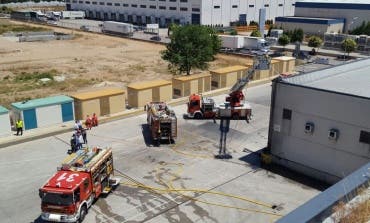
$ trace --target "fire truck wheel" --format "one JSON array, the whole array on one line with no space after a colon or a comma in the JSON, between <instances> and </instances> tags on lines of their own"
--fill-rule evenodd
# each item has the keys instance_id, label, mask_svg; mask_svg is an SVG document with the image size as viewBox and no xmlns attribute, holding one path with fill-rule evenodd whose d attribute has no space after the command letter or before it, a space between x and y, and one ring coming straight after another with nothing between
<instances>
[{"instance_id":1,"label":"fire truck wheel","mask_svg":"<svg viewBox=\"0 0 370 223\"><path fill-rule=\"evenodd\" d=\"M194 116L195 119L201 119L202 117L203 116L199 113L196 113Z\"/></svg>"},{"instance_id":2,"label":"fire truck wheel","mask_svg":"<svg viewBox=\"0 0 370 223\"><path fill-rule=\"evenodd\" d=\"M81 208L80 213L80 217L78 222L81 223L82 223L87 213L87 209L85 205L84 204Z\"/></svg>"}]
</instances>

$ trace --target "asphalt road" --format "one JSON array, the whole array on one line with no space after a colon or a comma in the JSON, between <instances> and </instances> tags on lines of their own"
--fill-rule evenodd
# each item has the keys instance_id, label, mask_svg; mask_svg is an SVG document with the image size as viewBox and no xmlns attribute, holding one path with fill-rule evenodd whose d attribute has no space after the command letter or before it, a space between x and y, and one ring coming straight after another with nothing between
<instances>
[{"instance_id":1,"label":"asphalt road","mask_svg":"<svg viewBox=\"0 0 370 223\"><path fill-rule=\"evenodd\" d=\"M247 222L260 223L272 222L315 196L320 191L260 168L257 156L252 152L263 148L267 142L267 130L269 116L270 84L249 88L246 97L253 109L253 119L249 125L244 121L232 121L227 143L229 150L234 158L229 160L217 160L212 157L218 152L219 126L210 120L193 120L183 119L182 115L185 111L185 104L174 108L178 117L178 138L174 145L161 145L161 147L152 147L146 127L146 115L141 115L104 124L88 132L89 145L112 146L114 154L114 162L117 173L123 173L122 184L107 197L98 199L90 209L84 222L224 222L243 223ZM0 196L0 218L3 223L40 222L40 200L38 196L38 190L56 170L56 168L66 155L70 133L59 135L8 147L0 150L0 181L1 185ZM138 183L162 189L161 192L134 187ZM174 188L195 189L191 191L169 192ZM225 95L214 97L219 103L224 100ZM247 202L247 199L258 201L257 203ZM272 210L271 205L279 207Z\"/></svg>"}]
</instances>

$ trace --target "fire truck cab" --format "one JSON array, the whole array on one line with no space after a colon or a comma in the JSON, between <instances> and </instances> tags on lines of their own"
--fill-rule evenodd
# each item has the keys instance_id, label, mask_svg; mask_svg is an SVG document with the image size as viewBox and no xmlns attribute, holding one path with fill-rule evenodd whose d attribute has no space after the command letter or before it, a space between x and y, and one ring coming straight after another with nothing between
<instances>
[{"instance_id":1,"label":"fire truck cab","mask_svg":"<svg viewBox=\"0 0 370 223\"><path fill-rule=\"evenodd\" d=\"M91 150L81 150L68 156L56 172L44 185L39 191L41 202L41 208L42 212L41 217L43 220L55 222L82 222L87 214L88 209L92 204L94 200L98 198L102 194L108 194L112 188L119 184L119 179L110 177L113 175L113 159L111 149L95 148Z\"/></svg>"},{"instance_id":2,"label":"fire truck cab","mask_svg":"<svg viewBox=\"0 0 370 223\"><path fill-rule=\"evenodd\" d=\"M214 101L212 98L204 97L201 95L197 94L193 94L189 96L189 100L187 104L188 106L187 117L190 118L200 119L207 118L215 118L217 113L217 109Z\"/></svg>"}]
</instances>

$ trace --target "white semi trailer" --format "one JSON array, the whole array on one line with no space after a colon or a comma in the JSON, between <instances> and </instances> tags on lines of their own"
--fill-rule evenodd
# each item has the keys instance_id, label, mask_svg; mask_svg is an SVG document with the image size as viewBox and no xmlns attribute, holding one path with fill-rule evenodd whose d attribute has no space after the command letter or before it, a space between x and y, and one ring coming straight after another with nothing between
<instances>
[{"instance_id":1,"label":"white semi trailer","mask_svg":"<svg viewBox=\"0 0 370 223\"><path fill-rule=\"evenodd\" d=\"M255 37L245 36L244 39L244 43L243 48L251 50L266 50L268 49L268 45L266 41L266 40L261 37Z\"/></svg>"},{"instance_id":2,"label":"white semi trailer","mask_svg":"<svg viewBox=\"0 0 370 223\"><path fill-rule=\"evenodd\" d=\"M244 44L244 38L243 36L235 35L219 35L220 38L222 42L222 48L231 49L239 49L243 48Z\"/></svg>"},{"instance_id":3,"label":"white semi trailer","mask_svg":"<svg viewBox=\"0 0 370 223\"><path fill-rule=\"evenodd\" d=\"M103 24L102 28L102 32L105 33L110 33L115 34L128 36L132 36L134 31L134 27L133 25L128 23L124 23L112 21L105 21Z\"/></svg>"},{"instance_id":4,"label":"white semi trailer","mask_svg":"<svg viewBox=\"0 0 370 223\"><path fill-rule=\"evenodd\" d=\"M61 14L61 18L64 19L84 19L85 17L85 12L83 11L62 11Z\"/></svg>"}]
</instances>

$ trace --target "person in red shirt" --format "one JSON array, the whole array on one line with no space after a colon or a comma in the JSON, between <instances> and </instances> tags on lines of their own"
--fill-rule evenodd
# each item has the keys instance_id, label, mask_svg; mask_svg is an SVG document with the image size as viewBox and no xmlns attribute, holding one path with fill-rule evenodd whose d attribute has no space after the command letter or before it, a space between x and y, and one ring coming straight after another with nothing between
<instances>
[{"instance_id":1,"label":"person in red shirt","mask_svg":"<svg viewBox=\"0 0 370 223\"><path fill-rule=\"evenodd\" d=\"M93 127L98 126L98 118L95 113L93 113L92 120L92 125Z\"/></svg>"},{"instance_id":2,"label":"person in red shirt","mask_svg":"<svg viewBox=\"0 0 370 223\"><path fill-rule=\"evenodd\" d=\"M92 126L92 120L88 114L85 122L85 125L87 129L91 130Z\"/></svg>"}]
</instances>

